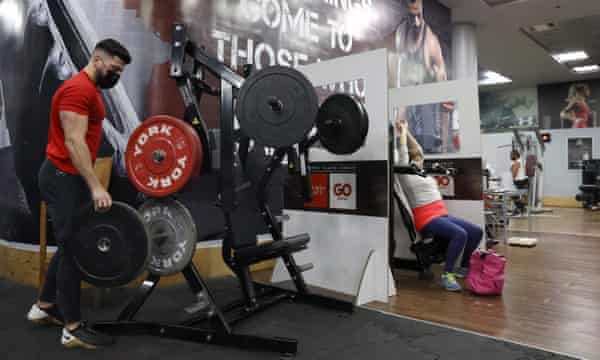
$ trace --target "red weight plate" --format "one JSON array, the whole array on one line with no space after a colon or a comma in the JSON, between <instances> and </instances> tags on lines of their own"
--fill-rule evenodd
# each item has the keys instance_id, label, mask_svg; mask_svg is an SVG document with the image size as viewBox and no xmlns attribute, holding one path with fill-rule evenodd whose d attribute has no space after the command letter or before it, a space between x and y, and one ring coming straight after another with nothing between
<instances>
[{"instance_id":1,"label":"red weight plate","mask_svg":"<svg viewBox=\"0 0 600 360\"><path fill-rule=\"evenodd\" d=\"M134 131L129 140L125 156L128 177L135 187L144 194L155 197L162 197L170 195L180 190L188 181L200 165L202 149L197 135L192 127L183 121L171 116L160 115L151 117L145 121Z\"/></svg>"},{"instance_id":2,"label":"red weight plate","mask_svg":"<svg viewBox=\"0 0 600 360\"><path fill-rule=\"evenodd\" d=\"M204 154L204 147L202 146L202 142L197 132L192 125L184 121L182 121L183 130L187 132L193 139L196 144L198 155L198 159L197 164L192 173L192 177L196 177L200 176L203 164Z\"/></svg>"},{"instance_id":3,"label":"red weight plate","mask_svg":"<svg viewBox=\"0 0 600 360\"><path fill-rule=\"evenodd\" d=\"M198 159L197 165L193 172L193 177L196 177L200 176L203 165L204 153L204 147L202 146L202 142L197 132L192 125L186 123L186 124L191 132L192 136L197 144L198 152Z\"/></svg>"}]
</instances>

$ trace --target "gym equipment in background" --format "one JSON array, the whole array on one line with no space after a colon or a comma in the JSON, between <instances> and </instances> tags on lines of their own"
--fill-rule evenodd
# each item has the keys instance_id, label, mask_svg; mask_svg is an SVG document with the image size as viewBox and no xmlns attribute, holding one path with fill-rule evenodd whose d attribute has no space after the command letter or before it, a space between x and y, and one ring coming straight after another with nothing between
<instances>
[{"instance_id":1,"label":"gym equipment in background","mask_svg":"<svg viewBox=\"0 0 600 360\"><path fill-rule=\"evenodd\" d=\"M529 179L528 204L528 215L533 214L550 213L553 209L543 208L543 186L544 164L544 155L546 148L547 137L542 134L538 128L513 128L513 148L519 151L521 155L521 159L525 159L525 172ZM534 134L524 134L528 132Z\"/></svg>"},{"instance_id":2,"label":"gym equipment in background","mask_svg":"<svg viewBox=\"0 0 600 360\"><path fill-rule=\"evenodd\" d=\"M580 193L576 194L576 200L583 203L582 204L585 209L598 210L600 201L600 159L594 159L590 160L584 160L582 170L582 185L579 186Z\"/></svg>"}]
</instances>

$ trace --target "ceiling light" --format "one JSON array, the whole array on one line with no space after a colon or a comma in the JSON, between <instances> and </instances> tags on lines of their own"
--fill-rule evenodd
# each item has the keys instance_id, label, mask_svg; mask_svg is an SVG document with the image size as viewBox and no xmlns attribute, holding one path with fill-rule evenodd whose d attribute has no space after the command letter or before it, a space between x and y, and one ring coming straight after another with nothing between
<instances>
[{"instance_id":1,"label":"ceiling light","mask_svg":"<svg viewBox=\"0 0 600 360\"><path fill-rule=\"evenodd\" d=\"M580 66L572 68L573 71L579 74L583 74L595 72L600 71L600 66L598 65L589 65L585 66Z\"/></svg>"},{"instance_id":2,"label":"ceiling light","mask_svg":"<svg viewBox=\"0 0 600 360\"><path fill-rule=\"evenodd\" d=\"M553 54L552 56L557 62L562 63L585 60L589 58L588 54L584 51L570 51L572 52L568 52Z\"/></svg>"},{"instance_id":3,"label":"ceiling light","mask_svg":"<svg viewBox=\"0 0 600 360\"><path fill-rule=\"evenodd\" d=\"M484 0L490 7L494 7L503 5L519 1L520 0Z\"/></svg>"},{"instance_id":4,"label":"ceiling light","mask_svg":"<svg viewBox=\"0 0 600 360\"><path fill-rule=\"evenodd\" d=\"M493 85L510 83L513 81L512 80L495 72L491 71L484 71L481 78L479 81L479 85Z\"/></svg>"},{"instance_id":5,"label":"ceiling light","mask_svg":"<svg viewBox=\"0 0 600 360\"><path fill-rule=\"evenodd\" d=\"M532 32L538 33L545 32L553 30L557 28L557 24L552 22L550 23L540 24L532 26L528 29Z\"/></svg>"}]
</instances>

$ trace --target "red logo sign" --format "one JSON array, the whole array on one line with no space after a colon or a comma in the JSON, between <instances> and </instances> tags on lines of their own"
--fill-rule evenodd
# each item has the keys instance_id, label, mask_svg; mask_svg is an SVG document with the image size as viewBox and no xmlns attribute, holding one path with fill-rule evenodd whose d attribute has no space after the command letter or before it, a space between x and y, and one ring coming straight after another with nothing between
<instances>
[{"instance_id":1,"label":"red logo sign","mask_svg":"<svg viewBox=\"0 0 600 360\"><path fill-rule=\"evenodd\" d=\"M333 190L335 195L339 198L347 198L351 196L352 194L352 187L351 185L346 183L344 184L337 183L336 185L335 183Z\"/></svg>"},{"instance_id":2,"label":"red logo sign","mask_svg":"<svg viewBox=\"0 0 600 360\"><path fill-rule=\"evenodd\" d=\"M305 207L320 208L328 209L329 201L329 175L322 173L314 173L311 175L312 187L312 201L304 204Z\"/></svg>"},{"instance_id":3,"label":"red logo sign","mask_svg":"<svg viewBox=\"0 0 600 360\"><path fill-rule=\"evenodd\" d=\"M437 181L439 186L444 187L448 186L450 182L449 178L446 176L435 176L435 177Z\"/></svg>"}]
</instances>

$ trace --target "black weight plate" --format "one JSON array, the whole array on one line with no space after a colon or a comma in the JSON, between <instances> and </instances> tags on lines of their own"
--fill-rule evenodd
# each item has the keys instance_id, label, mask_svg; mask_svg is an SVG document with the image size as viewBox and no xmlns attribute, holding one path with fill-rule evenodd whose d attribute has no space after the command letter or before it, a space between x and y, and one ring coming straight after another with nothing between
<instances>
[{"instance_id":1,"label":"black weight plate","mask_svg":"<svg viewBox=\"0 0 600 360\"><path fill-rule=\"evenodd\" d=\"M363 146L368 134L369 122L368 115L364 106L356 97L345 94L335 94L328 97L322 104L319 109L316 121L320 142L326 149L332 153L342 155L352 154Z\"/></svg>"},{"instance_id":2,"label":"black weight plate","mask_svg":"<svg viewBox=\"0 0 600 360\"><path fill-rule=\"evenodd\" d=\"M363 115L362 116L363 120L361 122L361 132L364 139L367 137L369 128L369 122L368 113L365 106L363 102L358 99L356 99L359 106ZM364 146L364 141L363 144Z\"/></svg>"},{"instance_id":3,"label":"black weight plate","mask_svg":"<svg viewBox=\"0 0 600 360\"><path fill-rule=\"evenodd\" d=\"M150 247L149 238L141 217L135 209L124 203L114 201L111 209L103 213L95 212L92 204L85 207L78 215L75 221L74 236L67 245L70 253L83 276L83 280L95 286L102 287L117 287L125 285L135 279L145 270L149 257L149 251Z\"/></svg>"},{"instance_id":4,"label":"black weight plate","mask_svg":"<svg viewBox=\"0 0 600 360\"><path fill-rule=\"evenodd\" d=\"M139 212L149 233L151 243L150 260L147 268L150 273L160 276L167 276L175 274L183 270L191 261L195 252L198 234L194 220L188 209L181 203L173 199L152 199L146 202L139 208Z\"/></svg>"},{"instance_id":5,"label":"black weight plate","mask_svg":"<svg viewBox=\"0 0 600 360\"><path fill-rule=\"evenodd\" d=\"M236 115L242 129L248 136L260 144L265 146L278 148L291 146L302 141L313 127L318 109L318 99L315 89L309 80L299 71L289 67L274 66L259 71L251 75L244 83L240 91L236 107Z\"/></svg>"}]
</instances>

